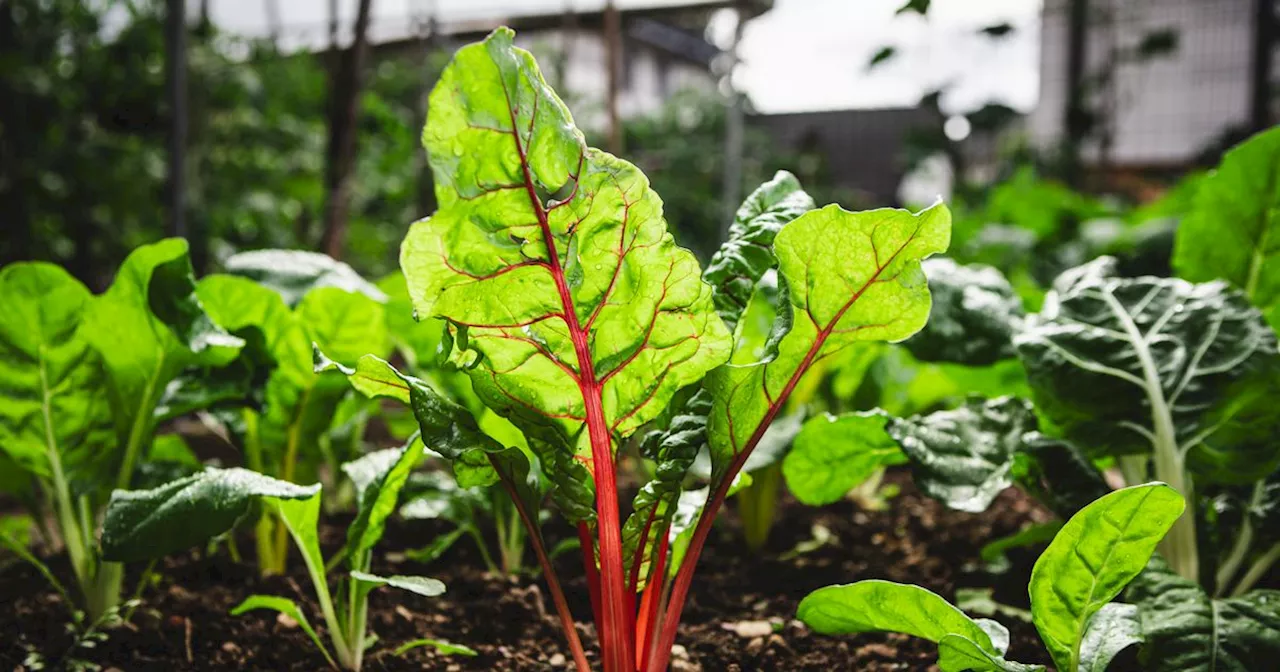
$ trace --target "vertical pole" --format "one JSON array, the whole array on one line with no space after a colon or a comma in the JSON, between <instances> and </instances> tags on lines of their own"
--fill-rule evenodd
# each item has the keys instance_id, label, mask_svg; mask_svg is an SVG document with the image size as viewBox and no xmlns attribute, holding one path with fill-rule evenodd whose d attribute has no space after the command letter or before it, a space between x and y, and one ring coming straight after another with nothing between
<instances>
[{"instance_id":1,"label":"vertical pole","mask_svg":"<svg viewBox=\"0 0 1280 672\"><path fill-rule=\"evenodd\" d=\"M1257 132L1269 128L1271 124L1272 82L1272 66L1276 43L1277 25L1273 0L1253 0L1255 10L1250 95L1250 126L1252 131Z\"/></svg>"},{"instance_id":2,"label":"vertical pole","mask_svg":"<svg viewBox=\"0 0 1280 672\"><path fill-rule=\"evenodd\" d=\"M1066 74L1064 119L1065 131L1064 154L1066 182L1078 188L1080 179L1081 146L1088 131L1088 121L1085 100L1084 74L1087 54L1088 0L1069 0L1069 20L1067 40L1067 70Z\"/></svg>"},{"instance_id":3,"label":"vertical pole","mask_svg":"<svg viewBox=\"0 0 1280 672\"><path fill-rule=\"evenodd\" d=\"M734 86L732 79L739 62L739 46L748 14L741 0L735 4L736 23L734 35L729 54L729 66L725 77L728 84L728 99L726 103L725 154L722 189L722 197L725 214L722 224L722 232L725 236L741 201L745 124L744 97Z\"/></svg>"},{"instance_id":4,"label":"vertical pole","mask_svg":"<svg viewBox=\"0 0 1280 672\"><path fill-rule=\"evenodd\" d=\"M188 237L187 223L185 217L185 156L187 132L186 49L185 0L166 0L165 38L166 50L166 95L169 111L168 159L167 163L170 236Z\"/></svg>"},{"instance_id":5,"label":"vertical pole","mask_svg":"<svg viewBox=\"0 0 1280 672\"><path fill-rule=\"evenodd\" d=\"M610 151L616 155L621 153L623 149L622 131L617 102L620 88L621 52L622 43L621 28L621 18L613 0L609 0L604 11L604 37L605 35L608 75L607 108L610 140Z\"/></svg>"}]
</instances>

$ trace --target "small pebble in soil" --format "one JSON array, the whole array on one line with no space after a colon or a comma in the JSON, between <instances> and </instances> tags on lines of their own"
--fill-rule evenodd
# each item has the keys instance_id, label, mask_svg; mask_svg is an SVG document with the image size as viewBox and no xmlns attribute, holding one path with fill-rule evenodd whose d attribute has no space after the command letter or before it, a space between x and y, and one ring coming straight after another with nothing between
<instances>
[{"instance_id":1,"label":"small pebble in soil","mask_svg":"<svg viewBox=\"0 0 1280 672\"><path fill-rule=\"evenodd\" d=\"M553 667L561 667L565 666L566 662L566 657L561 653L557 653L552 655L548 662Z\"/></svg>"}]
</instances>

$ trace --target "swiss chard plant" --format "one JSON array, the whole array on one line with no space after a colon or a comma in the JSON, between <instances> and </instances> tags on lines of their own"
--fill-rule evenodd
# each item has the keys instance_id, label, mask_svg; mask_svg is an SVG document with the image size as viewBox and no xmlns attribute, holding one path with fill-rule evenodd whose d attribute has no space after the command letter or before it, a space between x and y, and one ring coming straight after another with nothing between
<instances>
[{"instance_id":1,"label":"swiss chard plant","mask_svg":"<svg viewBox=\"0 0 1280 672\"><path fill-rule=\"evenodd\" d=\"M1270 313L1276 300L1267 283L1276 266L1268 243L1278 234L1280 137L1275 130L1260 134L1227 154L1218 170L1198 181L1198 191L1177 235L1174 267L1187 278L1120 277L1116 261L1106 256L1061 274L1038 312L1022 317L988 302L954 306L974 314L957 321L956 343L968 343L976 325L1005 321L1009 344L1026 376L1032 398L973 399L958 408L900 419L873 413L830 420L861 429L842 436L851 444L814 453L830 459L822 474L839 474L897 446L908 459L920 488L957 509L981 512L1009 485L1020 485L1065 518L1110 488L1102 470L1130 486L1153 478L1166 482L1183 496L1187 508L1161 543L1162 564L1149 570L1134 586L1165 586L1135 600L1148 641L1142 656L1156 669L1200 669L1168 653L1216 642L1207 661L1231 669L1251 669L1247 661L1280 652L1280 603L1273 592L1256 587L1280 559L1276 512L1280 509L1280 445L1273 440L1280 426L1275 400L1280 387L1280 353ZM1167 628L1160 621L1178 612L1195 615ZM961 362L969 354L955 349L944 355Z\"/></svg>"},{"instance_id":2,"label":"swiss chard plant","mask_svg":"<svg viewBox=\"0 0 1280 672\"><path fill-rule=\"evenodd\" d=\"M134 486L140 465L154 449L157 425L171 413L175 383L189 368L225 366L237 357L244 343L211 321L197 296L185 241L172 239L138 248L124 262L107 292L97 296L61 268L46 263L17 263L0 269L0 359L4 381L0 388L0 448L39 494L29 500L56 521L57 532L69 558L82 605L92 620L99 619L119 603L123 573L121 565L103 560L96 541L99 518L110 489ZM199 408L202 400L188 400L188 408Z\"/></svg>"},{"instance_id":3,"label":"swiss chard plant","mask_svg":"<svg viewBox=\"0 0 1280 672\"><path fill-rule=\"evenodd\" d=\"M698 560L718 512L753 452L812 366L857 342L902 340L919 330L929 314L929 292L920 261L947 248L950 215L940 204L917 214L889 209L857 213L831 206L740 228L729 241L721 274L708 285L691 253L675 246L662 218L661 201L634 165L586 145L564 105L545 82L530 54L512 46L513 32L499 28L485 42L461 48L433 91L424 138L435 180L438 212L412 226L401 248L401 264L418 318L445 320L452 359L466 371L483 404L519 427L546 478L558 510L578 528L605 672L665 670ZM542 566L578 670L590 669L560 585L549 562L535 522L542 495L529 485L530 456L479 431L475 417L416 378L393 370L383 361L366 356L350 371L353 384L367 393L407 400L419 421L424 443L451 461L462 485L499 483L511 494ZM657 469L624 518L617 478L619 452L642 427L662 417L670 419L670 429L647 443L644 455ZM724 317L734 321L769 269L776 275L775 316L762 347L753 337L737 342ZM685 473L702 444L708 445L711 467L707 490L682 493ZM680 408L666 408L678 391L697 385ZM740 348L750 348L753 356L730 361Z\"/></svg>"},{"instance_id":4,"label":"swiss chard plant","mask_svg":"<svg viewBox=\"0 0 1280 672\"><path fill-rule=\"evenodd\" d=\"M351 402L351 390L340 374L315 372L313 365L313 346L320 346L335 359L353 363L360 355L372 351L383 355L389 347L383 304L387 297L376 287L359 277L349 266L317 253L268 250L236 254L226 262L226 273L206 276L197 284L197 292L207 311L217 322L249 343L244 355L230 367L199 372L188 381L189 396L211 396L228 385L251 390L254 403L219 406L204 416L239 448L249 469L290 482L312 482L339 471L338 465L360 454L361 450L334 438L336 428L351 422L350 435L357 438L363 433L362 407ZM262 573L281 573L285 567L288 550L287 528L272 515L262 518L256 526L256 557ZM340 492L338 481L331 481L329 491Z\"/></svg>"},{"instance_id":5,"label":"swiss chard plant","mask_svg":"<svg viewBox=\"0 0 1280 672\"><path fill-rule=\"evenodd\" d=\"M401 489L425 451L416 436L404 448L375 451L341 467L356 488L357 515L348 528L342 553L349 570L331 593L325 562L319 543L317 527L321 508L320 485L303 486L239 468L209 470L148 490L114 492L103 523L102 546L104 556L117 562L151 559L201 543L227 532L259 506L272 511L291 536L307 569L326 626L330 647L326 647L297 604L286 597L253 594L232 610L233 616L257 609L275 610L292 617L313 641L332 667L360 671L366 651L377 638L370 635L367 618L369 593L383 585L430 597L442 594L446 587L436 579L414 576L379 576L371 573L373 550L385 531L386 519L395 511Z\"/></svg>"},{"instance_id":6,"label":"swiss chard plant","mask_svg":"<svg viewBox=\"0 0 1280 672\"><path fill-rule=\"evenodd\" d=\"M1143 631L1137 607L1113 601L1144 569L1158 543L1183 512L1184 502L1179 494L1164 484L1154 483L1117 490L1084 507L1063 526L1033 567L1028 589L1032 620L1058 672L1103 672L1119 652L1142 641ZM973 619L935 593L921 587L879 580L869 580L823 588L808 595L798 607L797 617L820 634L843 634L890 631L927 639L939 644L938 668L944 672L1032 672L1045 667L1006 660L1010 632L1000 623L987 619Z\"/></svg>"}]
</instances>

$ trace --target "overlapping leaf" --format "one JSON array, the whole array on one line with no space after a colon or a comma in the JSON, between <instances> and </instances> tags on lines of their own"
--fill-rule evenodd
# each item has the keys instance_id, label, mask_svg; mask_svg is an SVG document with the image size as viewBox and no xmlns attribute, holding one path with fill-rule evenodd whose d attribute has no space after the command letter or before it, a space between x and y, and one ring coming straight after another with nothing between
<instances>
[{"instance_id":1,"label":"overlapping leaf","mask_svg":"<svg viewBox=\"0 0 1280 672\"><path fill-rule=\"evenodd\" d=\"M1280 655L1280 590L1256 590L1238 598L1212 599L1194 582L1178 576L1159 558L1152 558L1147 568L1132 583L1128 596L1138 607L1145 641L1141 657L1145 668L1157 672L1185 672L1191 670L1214 670L1220 672L1250 672L1271 668Z\"/></svg>"},{"instance_id":2,"label":"overlapping leaf","mask_svg":"<svg viewBox=\"0 0 1280 672\"><path fill-rule=\"evenodd\" d=\"M424 138L435 179L439 210L431 218L414 223L402 246L401 262L419 318L447 318L455 334L455 347L470 361L473 386L487 404L558 452L576 453L589 462L587 415L615 436L626 436L658 414L676 390L696 380L728 356L729 336L713 309L709 287L701 281L695 258L675 245L662 218L660 201L638 168L586 145L563 104L545 82L530 54L513 46L511 30L498 29L482 44L461 48L432 93Z\"/></svg>"},{"instance_id":3,"label":"overlapping leaf","mask_svg":"<svg viewBox=\"0 0 1280 672\"><path fill-rule=\"evenodd\" d=\"M1280 444L1273 440L1280 422L1269 393L1276 381L1277 349L1275 333L1241 294L1218 282L1194 285L1178 279L1113 277L1114 259L1104 258L1062 274L1040 314L1029 316L1014 341L1033 388L1037 408L1079 445L1106 454L1149 453L1158 430L1155 418L1168 418L1180 453L1202 479L1247 483L1272 471L1280 457Z\"/></svg>"},{"instance_id":4,"label":"overlapping leaf","mask_svg":"<svg viewBox=\"0 0 1280 672\"><path fill-rule=\"evenodd\" d=\"M789 490L802 503L817 506L833 503L878 471L890 465L903 463L906 459L895 440L888 435L884 426L891 420L882 413L848 413L837 417L824 414L807 421L795 439L792 450L785 456L782 469Z\"/></svg>"},{"instance_id":5,"label":"overlapping leaf","mask_svg":"<svg viewBox=\"0 0 1280 672\"><path fill-rule=\"evenodd\" d=\"M250 279L277 292L289 307L296 307L311 290L323 287L334 287L349 292L362 294L381 304L387 300L385 294L358 274L348 265L324 254L297 250L266 249L243 252L230 256L224 264L227 273Z\"/></svg>"},{"instance_id":6,"label":"overlapping leaf","mask_svg":"<svg viewBox=\"0 0 1280 672\"><path fill-rule=\"evenodd\" d=\"M6 466L16 478L23 469L44 478L71 481L96 482L102 480L112 444L110 410L107 406L100 358L76 330L91 298L88 289L62 269L46 263L16 263L0 270L0 358L0 394L5 400L0 406L0 449L17 462Z\"/></svg>"},{"instance_id":7,"label":"overlapping leaf","mask_svg":"<svg viewBox=\"0 0 1280 672\"><path fill-rule=\"evenodd\" d=\"M347 551L353 567L357 568L367 562L366 555L382 537L387 518L395 511L400 493L414 467L420 460L424 453L422 444L415 435L403 448L382 450L367 454L356 460L345 464L341 467L356 486L357 506L357 516L347 528Z\"/></svg>"},{"instance_id":8,"label":"overlapping leaf","mask_svg":"<svg viewBox=\"0 0 1280 672\"><path fill-rule=\"evenodd\" d=\"M1096 614L1122 591L1129 582L1142 571L1156 546L1183 511L1185 504L1180 494L1165 484L1155 483L1130 487L1111 493L1084 508L1066 523L1034 566L1029 585L1033 621L1059 670L1075 670L1079 666L1087 628Z\"/></svg>"},{"instance_id":9,"label":"overlapping leaf","mask_svg":"<svg viewBox=\"0 0 1280 672\"><path fill-rule=\"evenodd\" d=\"M720 367L709 375L705 384L715 400L708 425L714 480L721 480L761 437L784 401L813 362L855 343L870 341L899 341L918 331L929 315L929 293L920 260L945 250L949 240L950 218L945 206L937 205L918 214L888 209L857 213L830 206L801 215L777 233L774 244L780 282L786 286L787 308L781 311L766 360L753 365Z\"/></svg>"},{"instance_id":10,"label":"overlapping leaf","mask_svg":"<svg viewBox=\"0 0 1280 672\"><path fill-rule=\"evenodd\" d=\"M1021 301L1006 278L996 268L980 265L961 265L948 258L936 258L924 261L924 269L928 279L932 302L928 321L920 332L905 341L904 345L918 360L932 362L942 361L983 367L1014 356L1012 341L1014 325L1024 314Z\"/></svg>"}]
</instances>

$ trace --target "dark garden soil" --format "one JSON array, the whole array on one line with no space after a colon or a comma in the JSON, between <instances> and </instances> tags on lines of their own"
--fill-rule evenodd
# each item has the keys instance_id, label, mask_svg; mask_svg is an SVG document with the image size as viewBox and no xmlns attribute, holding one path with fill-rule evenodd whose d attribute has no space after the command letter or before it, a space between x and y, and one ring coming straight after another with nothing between
<instances>
[{"instance_id":1,"label":"dark garden soil","mask_svg":"<svg viewBox=\"0 0 1280 672\"><path fill-rule=\"evenodd\" d=\"M818 510L785 501L767 551L753 554L742 545L731 515L706 547L678 638L686 653L673 663L673 670L733 671L762 670L934 670L935 645L895 634L829 637L812 634L793 618L799 599L818 586L875 578L918 583L951 599L958 587L996 585L996 601L1025 608L1025 588L1032 552L1014 556L1013 569L998 577L976 574L982 544L1043 516L1034 503L1013 489L1003 494L988 513L973 515L950 511L916 491L905 472L895 472L888 480L903 490L884 511L863 511L848 501ZM214 670L309 671L325 669L325 662L297 625L264 610L233 618L226 612L250 593L285 595L303 604L312 624L324 631L307 579L294 555L291 575L259 580L250 564L232 562L224 551L202 560L195 552L169 558L158 566L158 585L146 590L129 624L111 630L91 648L74 647L65 606L37 573L20 564L0 572L0 671L35 669L22 663L36 652L50 670L73 658L97 663L107 670ZM432 575L446 582L449 592L434 600L384 588L371 599L370 625L380 639L368 654L366 670L553 670L565 664L565 647L540 578L512 580L482 574L473 546L461 542L444 558L428 568L403 560L402 550L422 546L446 528L431 521L392 522L374 566L378 572ZM1012 630L1011 659L1047 663L1031 624L1003 615L997 618ZM573 609L580 619L589 618L589 604L576 554L568 554L559 563ZM478 657L446 656L423 646L398 657L391 652L403 642L425 637L463 644L478 651ZM782 560L786 551L811 538L814 525L822 525L833 535L828 545ZM340 545L343 529L331 526L324 531L326 552ZM591 625L579 626L589 650L595 639ZM54 562L55 573L68 569Z\"/></svg>"}]
</instances>

